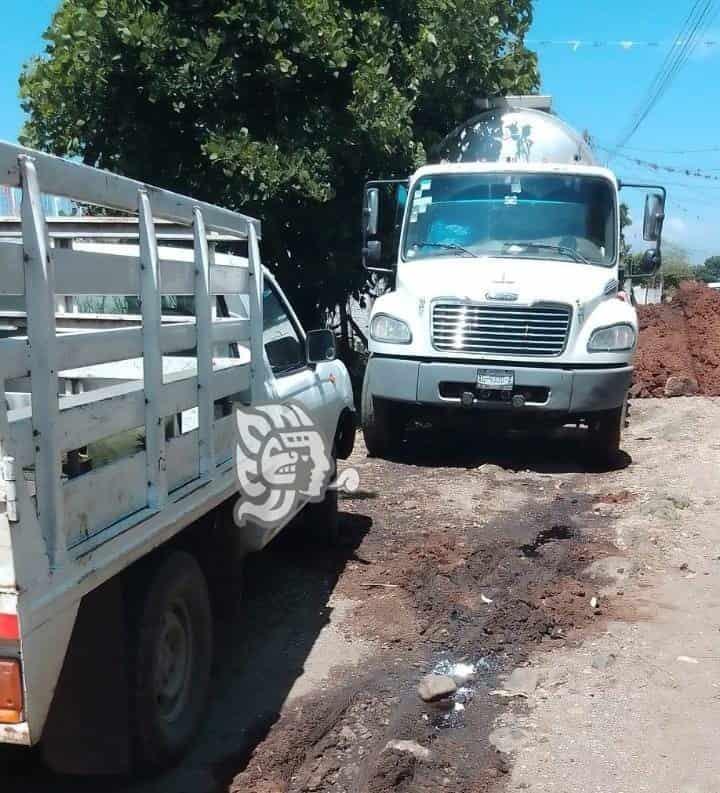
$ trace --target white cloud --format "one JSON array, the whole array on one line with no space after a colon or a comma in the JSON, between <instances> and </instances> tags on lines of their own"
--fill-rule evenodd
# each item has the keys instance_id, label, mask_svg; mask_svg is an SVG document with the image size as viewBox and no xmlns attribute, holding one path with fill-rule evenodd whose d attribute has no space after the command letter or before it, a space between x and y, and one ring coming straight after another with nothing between
<instances>
[{"instance_id":1,"label":"white cloud","mask_svg":"<svg viewBox=\"0 0 720 793\"><path fill-rule=\"evenodd\" d=\"M667 218L664 225L664 240L675 244L685 249L693 263L701 264L710 256L720 254L720 224L714 223L708 218L716 211L720 218L720 207L705 208L704 213L707 217L699 217L691 212L681 213L670 204L667 209ZM639 252L650 246L642 238L642 211L639 207L632 212L635 223L625 231L626 239L634 252Z\"/></svg>"},{"instance_id":2,"label":"white cloud","mask_svg":"<svg viewBox=\"0 0 720 793\"><path fill-rule=\"evenodd\" d=\"M668 217L665 226L665 232L674 238L679 237L684 237L687 235L688 225L686 221L676 215Z\"/></svg>"}]
</instances>

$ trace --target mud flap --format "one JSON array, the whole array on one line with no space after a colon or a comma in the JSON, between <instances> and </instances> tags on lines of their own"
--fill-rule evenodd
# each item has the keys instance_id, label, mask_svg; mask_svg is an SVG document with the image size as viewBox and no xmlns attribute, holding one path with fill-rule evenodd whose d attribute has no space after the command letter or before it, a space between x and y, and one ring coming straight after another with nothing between
<instances>
[{"instance_id":1,"label":"mud flap","mask_svg":"<svg viewBox=\"0 0 720 793\"><path fill-rule=\"evenodd\" d=\"M82 775L127 773L130 768L128 693L126 654L126 616L123 594L123 576L117 576L83 598L43 734L41 746L44 761L56 773Z\"/></svg>"}]
</instances>

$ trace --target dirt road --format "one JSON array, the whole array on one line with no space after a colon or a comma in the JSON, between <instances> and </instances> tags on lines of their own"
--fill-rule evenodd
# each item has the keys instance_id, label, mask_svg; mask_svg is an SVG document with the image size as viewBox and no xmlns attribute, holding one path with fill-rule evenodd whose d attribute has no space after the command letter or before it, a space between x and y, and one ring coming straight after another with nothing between
<instances>
[{"instance_id":1,"label":"dirt road","mask_svg":"<svg viewBox=\"0 0 720 793\"><path fill-rule=\"evenodd\" d=\"M31 759L13 762L2 790L198 793L227 790L248 793L439 791L475 792L501 790L716 793L720 788L717 716L720 705L720 399L635 400L622 468L590 472L583 463L583 434L566 431L555 437L413 436L402 459L391 462L368 459L360 447L349 462L360 472L361 490L341 500L346 544L332 552L309 544L301 533L286 537L248 563L245 600L239 617L217 626L221 643L213 703L204 734L182 767L157 780L56 780ZM454 674L460 686L453 699L441 705L424 705L415 691L421 676L433 671Z\"/></svg>"}]
</instances>

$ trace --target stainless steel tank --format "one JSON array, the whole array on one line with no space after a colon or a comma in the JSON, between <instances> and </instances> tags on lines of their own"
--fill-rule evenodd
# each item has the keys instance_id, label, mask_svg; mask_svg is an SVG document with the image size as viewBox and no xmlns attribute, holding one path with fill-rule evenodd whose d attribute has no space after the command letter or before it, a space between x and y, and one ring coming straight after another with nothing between
<instances>
[{"instance_id":1,"label":"stainless steel tank","mask_svg":"<svg viewBox=\"0 0 720 793\"><path fill-rule=\"evenodd\" d=\"M443 140L433 153L432 162L461 163L465 162L558 163L595 165L599 164L591 148L582 136L559 118L546 112L534 109L506 107L489 110L472 118L458 127Z\"/></svg>"}]
</instances>

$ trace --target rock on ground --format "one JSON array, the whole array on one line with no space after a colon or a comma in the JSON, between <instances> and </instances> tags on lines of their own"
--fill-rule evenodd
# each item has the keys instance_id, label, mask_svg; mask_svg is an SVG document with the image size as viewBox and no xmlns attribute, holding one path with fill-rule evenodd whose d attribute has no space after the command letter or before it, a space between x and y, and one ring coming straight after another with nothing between
<instances>
[{"instance_id":1,"label":"rock on ground","mask_svg":"<svg viewBox=\"0 0 720 793\"><path fill-rule=\"evenodd\" d=\"M414 756L417 760L424 761L428 761L431 757L431 753L429 749L412 740L392 740L387 743L385 748L391 750L402 753L408 753Z\"/></svg>"},{"instance_id":2,"label":"rock on ground","mask_svg":"<svg viewBox=\"0 0 720 793\"><path fill-rule=\"evenodd\" d=\"M665 386L664 393L666 397L692 396L698 394L699 390L699 386L697 381L694 377L688 376L670 376L667 380Z\"/></svg>"},{"instance_id":3,"label":"rock on ground","mask_svg":"<svg viewBox=\"0 0 720 793\"><path fill-rule=\"evenodd\" d=\"M432 674L424 677L420 682L418 686L418 693L422 700L426 702L433 702L450 697L457 691L457 685L452 677L445 675L438 675Z\"/></svg>"}]
</instances>

